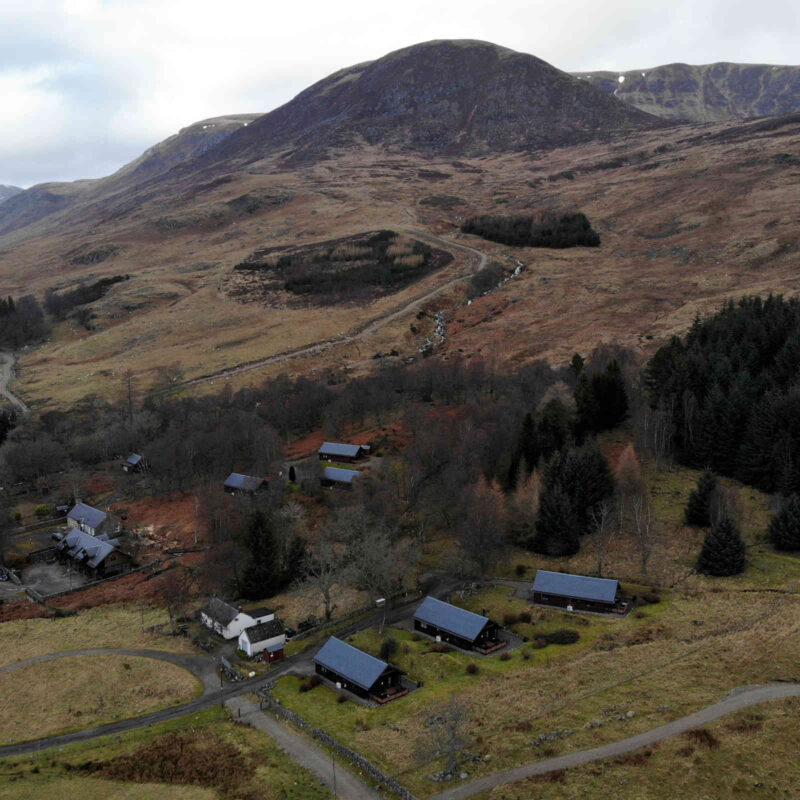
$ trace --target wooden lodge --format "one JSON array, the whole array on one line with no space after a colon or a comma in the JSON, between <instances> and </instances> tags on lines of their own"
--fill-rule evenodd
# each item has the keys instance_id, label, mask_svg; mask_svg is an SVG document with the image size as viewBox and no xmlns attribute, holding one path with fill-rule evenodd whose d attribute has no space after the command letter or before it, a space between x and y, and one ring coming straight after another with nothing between
<instances>
[{"instance_id":1,"label":"wooden lodge","mask_svg":"<svg viewBox=\"0 0 800 800\"><path fill-rule=\"evenodd\" d=\"M146 463L143 456L141 454L131 453L123 463L122 466L123 471L127 473L140 472L144 472L146 468Z\"/></svg>"},{"instance_id":2,"label":"wooden lodge","mask_svg":"<svg viewBox=\"0 0 800 800\"><path fill-rule=\"evenodd\" d=\"M341 443L324 442L318 451L318 456L321 461L330 461L346 463L353 463L364 459L370 455L370 447L367 445L360 445Z\"/></svg>"},{"instance_id":3,"label":"wooden lodge","mask_svg":"<svg viewBox=\"0 0 800 800\"><path fill-rule=\"evenodd\" d=\"M335 684L336 688L348 691L359 697L380 703L384 703L404 695L408 690L403 686L402 678L405 673L398 668L366 653L332 636L313 658L316 674Z\"/></svg>"},{"instance_id":4,"label":"wooden lodge","mask_svg":"<svg viewBox=\"0 0 800 800\"><path fill-rule=\"evenodd\" d=\"M320 480L321 487L330 488L352 489L360 474L357 470L333 467L324 467Z\"/></svg>"},{"instance_id":5,"label":"wooden lodge","mask_svg":"<svg viewBox=\"0 0 800 800\"><path fill-rule=\"evenodd\" d=\"M118 540L109 538L105 533L95 536L75 528L62 537L56 547L57 554L60 562L69 565L88 576L92 580L121 574L131 569L132 561L131 556L117 548Z\"/></svg>"},{"instance_id":6,"label":"wooden lodge","mask_svg":"<svg viewBox=\"0 0 800 800\"><path fill-rule=\"evenodd\" d=\"M249 476L237 473L231 473L224 483L224 491L230 494L248 494L252 495L259 492L268 490L268 483L264 478L253 476Z\"/></svg>"},{"instance_id":7,"label":"wooden lodge","mask_svg":"<svg viewBox=\"0 0 800 800\"><path fill-rule=\"evenodd\" d=\"M423 600L413 616L415 630L464 650L473 650L482 654L488 654L506 647L506 642L499 637L500 625L487 617L479 615L429 596Z\"/></svg>"},{"instance_id":8,"label":"wooden lodge","mask_svg":"<svg viewBox=\"0 0 800 800\"><path fill-rule=\"evenodd\" d=\"M628 604L623 599L619 584L617 580L538 570L532 588L532 599L535 604L561 608L571 611L589 611L603 613L625 613L628 609Z\"/></svg>"}]
</instances>

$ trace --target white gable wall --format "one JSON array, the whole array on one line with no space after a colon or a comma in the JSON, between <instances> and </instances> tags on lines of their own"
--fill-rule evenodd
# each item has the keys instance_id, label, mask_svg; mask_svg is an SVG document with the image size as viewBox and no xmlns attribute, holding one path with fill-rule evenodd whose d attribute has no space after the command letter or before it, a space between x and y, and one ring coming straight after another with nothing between
<instances>
[{"instance_id":1,"label":"white gable wall","mask_svg":"<svg viewBox=\"0 0 800 800\"><path fill-rule=\"evenodd\" d=\"M228 626L223 627L220 623L215 621L205 613L201 611L201 619L202 623L227 640L238 637L242 632L246 628L256 624L252 617L245 613L241 612L230 622Z\"/></svg>"},{"instance_id":2,"label":"white gable wall","mask_svg":"<svg viewBox=\"0 0 800 800\"><path fill-rule=\"evenodd\" d=\"M248 636L247 631L243 631L239 637L239 649L243 651L250 657L257 655L273 645L278 644L285 645L285 634L283 633L270 639L255 643L251 643Z\"/></svg>"}]
</instances>

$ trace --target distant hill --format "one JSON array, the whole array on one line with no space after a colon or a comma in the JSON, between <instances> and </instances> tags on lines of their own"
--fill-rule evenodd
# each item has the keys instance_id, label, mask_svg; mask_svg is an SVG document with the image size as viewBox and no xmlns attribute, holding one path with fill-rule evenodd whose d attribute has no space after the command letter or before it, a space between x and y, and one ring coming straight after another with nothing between
<instances>
[{"instance_id":1,"label":"distant hill","mask_svg":"<svg viewBox=\"0 0 800 800\"><path fill-rule=\"evenodd\" d=\"M378 60L343 69L311 86L291 101L229 137L207 155L211 159L254 160L283 147L296 157L313 159L332 147L345 147L361 142L409 151L471 155L567 145L626 130L653 127L658 121L537 58L482 41L449 40L428 42L396 51Z\"/></svg>"},{"instance_id":2,"label":"distant hill","mask_svg":"<svg viewBox=\"0 0 800 800\"><path fill-rule=\"evenodd\" d=\"M719 62L712 64L695 66L678 63L652 68L619 72L604 71L572 74L582 81L645 112L675 121L709 122L749 118L759 116L786 114L800 109L800 66L745 64Z\"/></svg>"},{"instance_id":3,"label":"distant hill","mask_svg":"<svg viewBox=\"0 0 800 800\"><path fill-rule=\"evenodd\" d=\"M19 187L8 185L0 185L0 204L23 191L24 190Z\"/></svg>"}]
</instances>

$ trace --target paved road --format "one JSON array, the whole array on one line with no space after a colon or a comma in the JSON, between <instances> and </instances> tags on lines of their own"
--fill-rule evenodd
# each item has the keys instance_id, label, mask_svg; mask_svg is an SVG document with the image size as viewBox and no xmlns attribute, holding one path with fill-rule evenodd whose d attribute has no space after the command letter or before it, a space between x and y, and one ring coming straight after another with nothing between
<instances>
[{"instance_id":1,"label":"paved road","mask_svg":"<svg viewBox=\"0 0 800 800\"><path fill-rule=\"evenodd\" d=\"M402 227L400 229L407 233L451 252L454 250L463 252L471 257L464 271L459 275L436 288L412 300L394 311L389 311L363 323L348 333L338 337L287 351L280 352L268 357L218 371L186 381L183 385L189 386L214 380L227 378L300 357L318 354L337 346L351 344L368 336L397 319L419 310L427 301L470 277L477 271L485 267L487 262L486 254L468 245L452 242L422 231Z\"/></svg>"},{"instance_id":2,"label":"paved road","mask_svg":"<svg viewBox=\"0 0 800 800\"><path fill-rule=\"evenodd\" d=\"M715 721L724 716L738 710L761 703L793 696L800 696L800 683L782 683L745 687L733 690L722 700L695 713L635 736L600 747L535 762L478 779L435 795L431 800L461 800L492 789L502 785L556 770L566 769L591 762L618 756L632 752L648 745Z\"/></svg>"},{"instance_id":3,"label":"paved road","mask_svg":"<svg viewBox=\"0 0 800 800\"><path fill-rule=\"evenodd\" d=\"M285 727L270 716L261 712L258 706L246 698L239 696L226 700L226 706L239 718L259 730L267 733L290 758L303 766L317 776L338 797L348 800L360 800L364 798L378 800L382 797L358 778L340 760L335 767L330 755L307 739Z\"/></svg>"},{"instance_id":4,"label":"paved road","mask_svg":"<svg viewBox=\"0 0 800 800\"><path fill-rule=\"evenodd\" d=\"M16 358L13 354L6 351L0 351L0 395L4 396L18 411L27 414L30 410L28 406L18 397L9 390L9 384L15 379L14 368Z\"/></svg>"}]
</instances>

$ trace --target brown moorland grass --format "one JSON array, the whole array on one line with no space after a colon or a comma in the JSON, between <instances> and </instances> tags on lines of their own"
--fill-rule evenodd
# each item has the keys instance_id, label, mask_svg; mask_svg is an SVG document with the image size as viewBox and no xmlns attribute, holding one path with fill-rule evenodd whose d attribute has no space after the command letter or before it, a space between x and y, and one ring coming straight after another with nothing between
<instances>
[{"instance_id":1,"label":"brown moorland grass","mask_svg":"<svg viewBox=\"0 0 800 800\"><path fill-rule=\"evenodd\" d=\"M125 733L34 755L30 758L0 760L0 800L26 800L43 797L49 800L78 797L99 800L122 798L126 800L195 800L229 800L234 797L268 800L321 800L331 795L313 776L286 756L269 737L245 725L232 722L228 713L217 707L197 714ZM176 746L183 759L175 764ZM225 759L216 759L216 753L226 753ZM235 773L228 769L233 763L239 767Z\"/></svg>"},{"instance_id":2,"label":"brown moorland grass","mask_svg":"<svg viewBox=\"0 0 800 800\"><path fill-rule=\"evenodd\" d=\"M713 737L719 746L709 747L692 743L692 737L673 737L644 750L616 759L598 762L562 771L560 776L546 775L502 786L490 792L476 795L474 800L521 800L534 797L545 800L585 796L598 800L694 800L700 798L764 797L777 798L795 798L800 781L800 764L797 759L796 728L800 704L797 697L760 705L756 708L738 712L700 730L699 738ZM755 736L749 726L754 716L759 717L760 731Z\"/></svg>"},{"instance_id":3,"label":"brown moorland grass","mask_svg":"<svg viewBox=\"0 0 800 800\"><path fill-rule=\"evenodd\" d=\"M9 743L44 737L76 729L91 727L182 702L202 693L202 685L191 673L171 663L153 659L114 655L71 657L28 665L0 674L0 740Z\"/></svg>"},{"instance_id":4,"label":"brown moorland grass","mask_svg":"<svg viewBox=\"0 0 800 800\"><path fill-rule=\"evenodd\" d=\"M127 606L103 606L83 611L74 616L48 619L43 618L14 620L0 624L0 666L11 664L36 656L68 650L85 649L153 649L181 653L194 652L190 642L185 638L160 635L142 630L156 624L169 623L165 609Z\"/></svg>"}]
</instances>

